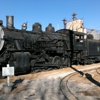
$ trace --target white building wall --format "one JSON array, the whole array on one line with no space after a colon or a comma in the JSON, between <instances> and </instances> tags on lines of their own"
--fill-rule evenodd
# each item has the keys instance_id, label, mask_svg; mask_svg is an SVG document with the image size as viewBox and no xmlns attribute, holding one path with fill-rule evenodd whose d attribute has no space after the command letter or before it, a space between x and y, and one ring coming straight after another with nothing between
<instances>
[{"instance_id":1,"label":"white building wall","mask_svg":"<svg viewBox=\"0 0 100 100\"><path fill-rule=\"evenodd\" d=\"M83 20L79 19L78 20L74 20L67 23L67 29L69 29L75 31L82 32L86 33L86 29L85 29L81 27L85 27L81 24L83 24Z\"/></svg>"}]
</instances>

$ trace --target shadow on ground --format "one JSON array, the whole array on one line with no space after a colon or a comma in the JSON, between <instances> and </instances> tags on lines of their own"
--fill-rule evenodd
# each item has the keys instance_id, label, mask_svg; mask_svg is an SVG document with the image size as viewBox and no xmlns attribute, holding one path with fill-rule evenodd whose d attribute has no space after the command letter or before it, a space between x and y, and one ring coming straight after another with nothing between
<instances>
[{"instance_id":1,"label":"shadow on ground","mask_svg":"<svg viewBox=\"0 0 100 100\"><path fill-rule=\"evenodd\" d=\"M13 87L12 90L16 89L17 88L16 84L17 85L23 82L23 79L17 79L19 80L15 80L13 83Z\"/></svg>"}]
</instances>

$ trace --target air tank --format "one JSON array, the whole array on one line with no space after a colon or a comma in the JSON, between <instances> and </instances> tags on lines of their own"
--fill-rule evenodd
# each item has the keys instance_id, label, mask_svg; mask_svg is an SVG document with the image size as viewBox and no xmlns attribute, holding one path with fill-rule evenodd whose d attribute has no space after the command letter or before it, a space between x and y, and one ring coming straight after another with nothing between
<instances>
[{"instance_id":1,"label":"air tank","mask_svg":"<svg viewBox=\"0 0 100 100\"><path fill-rule=\"evenodd\" d=\"M55 30L51 23L46 27L45 31L48 32L54 32Z\"/></svg>"},{"instance_id":2,"label":"air tank","mask_svg":"<svg viewBox=\"0 0 100 100\"><path fill-rule=\"evenodd\" d=\"M14 28L14 16L6 16L6 24L7 28Z\"/></svg>"},{"instance_id":3,"label":"air tank","mask_svg":"<svg viewBox=\"0 0 100 100\"><path fill-rule=\"evenodd\" d=\"M33 24L32 29L33 32L42 32L42 25L41 24L37 22L38 23Z\"/></svg>"}]
</instances>

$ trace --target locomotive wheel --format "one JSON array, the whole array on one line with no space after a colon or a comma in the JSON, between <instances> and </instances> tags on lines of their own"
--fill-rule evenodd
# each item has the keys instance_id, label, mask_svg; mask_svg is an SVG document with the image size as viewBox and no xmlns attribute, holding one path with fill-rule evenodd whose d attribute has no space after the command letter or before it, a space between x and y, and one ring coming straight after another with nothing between
<instances>
[{"instance_id":1,"label":"locomotive wheel","mask_svg":"<svg viewBox=\"0 0 100 100\"><path fill-rule=\"evenodd\" d=\"M50 71L54 69L55 68L49 68L46 70Z\"/></svg>"},{"instance_id":2,"label":"locomotive wheel","mask_svg":"<svg viewBox=\"0 0 100 100\"><path fill-rule=\"evenodd\" d=\"M37 69L36 71L35 69L35 73L37 73L41 72L41 69Z\"/></svg>"},{"instance_id":3,"label":"locomotive wheel","mask_svg":"<svg viewBox=\"0 0 100 100\"><path fill-rule=\"evenodd\" d=\"M67 64L68 59L69 58L65 57L63 59L63 66L65 66L66 67L68 63Z\"/></svg>"},{"instance_id":4,"label":"locomotive wheel","mask_svg":"<svg viewBox=\"0 0 100 100\"><path fill-rule=\"evenodd\" d=\"M77 60L76 63L76 65L79 65L79 60Z\"/></svg>"},{"instance_id":5,"label":"locomotive wheel","mask_svg":"<svg viewBox=\"0 0 100 100\"><path fill-rule=\"evenodd\" d=\"M55 64L57 68L61 68L62 64L61 58L57 56L55 56L52 61L52 64Z\"/></svg>"},{"instance_id":6,"label":"locomotive wheel","mask_svg":"<svg viewBox=\"0 0 100 100\"><path fill-rule=\"evenodd\" d=\"M69 67L70 67L70 58L66 57L64 57L63 60L63 65Z\"/></svg>"}]
</instances>

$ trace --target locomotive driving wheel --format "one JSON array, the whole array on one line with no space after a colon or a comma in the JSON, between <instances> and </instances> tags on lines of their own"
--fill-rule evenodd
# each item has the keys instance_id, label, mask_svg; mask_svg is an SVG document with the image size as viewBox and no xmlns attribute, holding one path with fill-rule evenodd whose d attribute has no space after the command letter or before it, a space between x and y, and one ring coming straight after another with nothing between
<instances>
[{"instance_id":1,"label":"locomotive driving wheel","mask_svg":"<svg viewBox=\"0 0 100 100\"><path fill-rule=\"evenodd\" d=\"M61 68L62 66L62 61L60 57L59 56L55 56L52 61L52 64L56 65L57 68Z\"/></svg>"},{"instance_id":2,"label":"locomotive driving wheel","mask_svg":"<svg viewBox=\"0 0 100 100\"><path fill-rule=\"evenodd\" d=\"M63 66L64 66L67 67L65 66L70 67L70 58L68 57L64 57L63 60Z\"/></svg>"}]
</instances>

